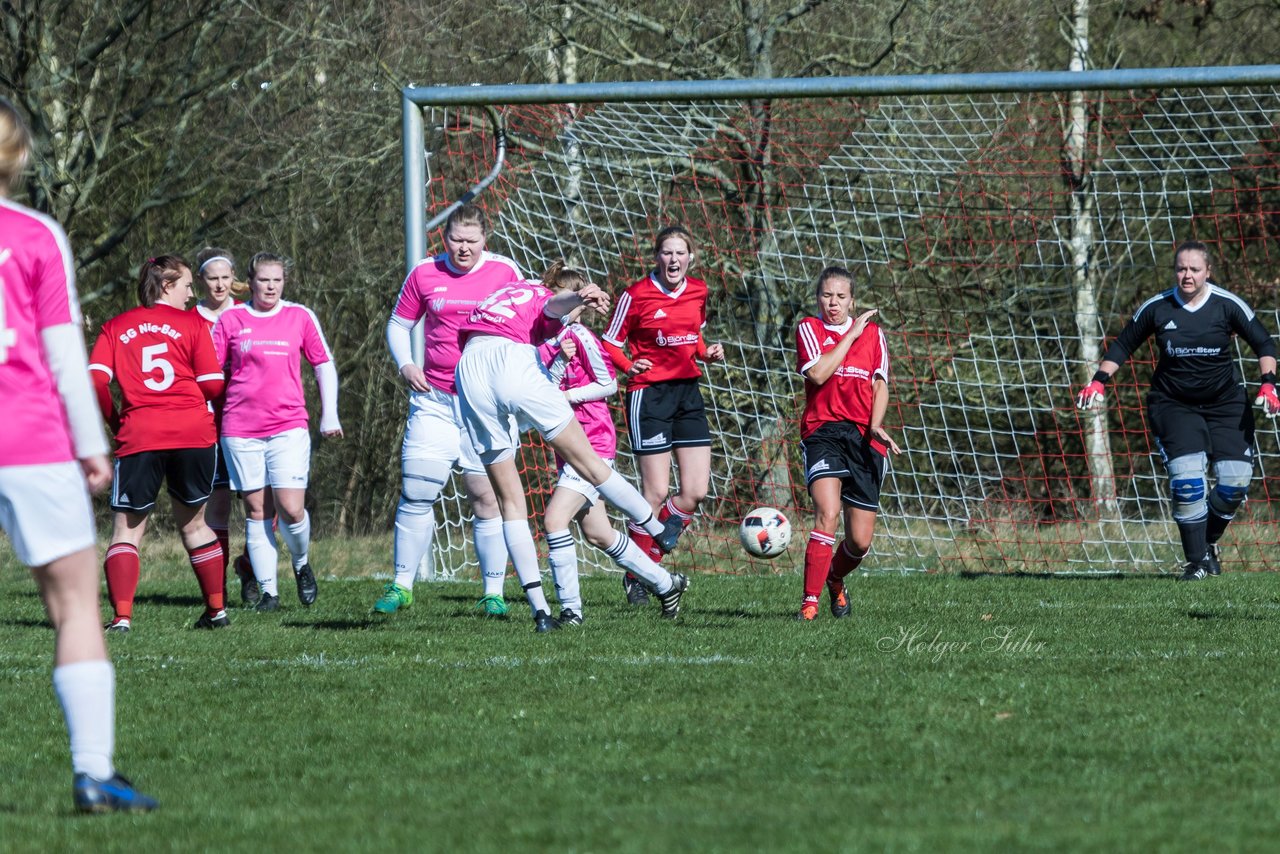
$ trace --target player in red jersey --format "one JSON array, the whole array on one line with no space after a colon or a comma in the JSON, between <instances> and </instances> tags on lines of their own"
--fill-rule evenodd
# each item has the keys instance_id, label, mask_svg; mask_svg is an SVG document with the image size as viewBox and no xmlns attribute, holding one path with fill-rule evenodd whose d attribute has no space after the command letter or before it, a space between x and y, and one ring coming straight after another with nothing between
<instances>
[{"instance_id":1,"label":"player in red jersey","mask_svg":"<svg viewBox=\"0 0 1280 854\"><path fill-rule=\"evenodd\" d=\"M191 309L204 319L210 330L210 334L219 317L249 292L249 285L235 278L236 261L228 250L218 247L205 247L196 254L196 275L206 294ZM212 494L205 508L206 521L222 546L225 560L230 560L229 536L231 505L230 481L225 455L219 453ZM253 574L246 544L241 554L235 559L234 568L240 583L242 604L252 608L260 600L260 590ZM225 398L220 398L214 402L215 425L221 434L221 416ZM270 516L274 516L269 487L264 493L265 512Z\"/></svg>"},{"instance_id":2,"label":"player in red jersey","mask_svg":"<svg viewBox=\"0 0 1280 854\"><path fill-rule=\"evenodd\" d=\"M870 549L888 452L899 453L900 449L882 428L888 402L889 359L883 331L872 320L877 311L871 308L854 318L853 276L844 267L830 266L821 272L815 290L820 316L802 319L797 330L797 370L805 377L805 405L801 421L802 447L808 488L815 505L815 522L806 547L804 565L804 596L797 620L816 620L820 595L824 582L831 596L831 613L839 619L852 611L843 579L858 566ZM836 551L834 532L843 514L846 537Z\"/></svg>"},{"instance_id":3,"label":"player in red jersey","mask_svg":"<svg viewBox=\"0 0 1280 854\"><path fill-rule=\"evenodd\" d=\"M50 218L7 199L33 149L30 132L14 105L0 97L0 414L0 526L8 535L19 560L30 567L54 632L53 688L61 706L70 741L75 809L82 812L144 811L156 808L157 801L135 790L113 767L115 700L115 674L106 650L100 619L93 510L89 493L103 491L112 479L106 440L88 376L81 315L74 282L74 260L64 231ZM6 699L21 703L21 685L6 684ZM18 781L7 774L2 786Z\"/></svg>"},{"instance_id":4,"label":"player in red jersey","mask_svg":"<svg viewBox=\"0 0 1280 854\"><path fill-rule=\"evenodd\" d=\"M177 525L205 601L205 610L194 626L200 630L229 626L224 604L224 557L220 543L204 520L204 506L210 496L218 456L217 435L209 402L221 395L226 383L204 320L184 308L192 296L192 272L184 260L174 255L161 255L142 264L138 285L139 306L105 322L91 353L89 367L101 410L117 439L114 489L112 493L113 530L104 565L109 595L115 614L106 631L127 633L131 628L133 602L140 575L139 547L162 481L167 483ZM113 379L123 400L117 412L110 389Z\"/></svg>"},{"instance_id":5,"label":"player in red jersey","mask_svg":"<svg viewBox=\"0 0 1280 854\"><path fill-rule=\"evenodd\" d=\"M606 350L619 372L627 376L626 414L632 450L637 458L642 492L661 521L679 531L688 526L709 489L711 464L710 431L698 382L702 372L697 361L718 362L725 360L722 344L706 345L701 332L706 320L707 287L704 281L687 276L696 254L693 238L685 228L676 224L660 231L654 240L655 269L623 291L602 339ZM622 577L628 601L635 605L648 603L648 591L630 571ZM662 559L651 538L634 525L627 526L630 537L655 560ZM680 477L677 494L668 497L673 453Z\"/></svg>"}]
</instances>

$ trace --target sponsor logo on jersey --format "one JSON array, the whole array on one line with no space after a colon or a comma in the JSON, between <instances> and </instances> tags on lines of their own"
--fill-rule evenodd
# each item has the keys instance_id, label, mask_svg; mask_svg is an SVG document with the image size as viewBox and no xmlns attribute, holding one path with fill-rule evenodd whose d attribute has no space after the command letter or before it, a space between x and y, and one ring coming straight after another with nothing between
<instances>
[{"instance_id":1,"label":"sponsor logo on jersey","mask_svg":"<svg viewBox=\"0 0 1280 854\"><path fill-rule=\"evenodd\" d=\"M660 308L654 313L653 318L656 319L661 319L666 317L668 315Z\"/></svg>"},{"instance_id":2,"label":"sponsor logo on jersey","mask_svg":"<svg viewBox=\"0 0 1280 854\"><path fill-rule=\"evenodd\" d=\"M447 301L443 298L438 298L431 300L431 304L433 311L438 312L442 311Z\"/></svg>"},{"instance_id":3,"label":"sponsor logo on jersey","mask_svg":"<svg viewBox=\"0 0 1280 854\"><path fill-rule=\"evenodd\" d=\"M1175 322L1171 319L1163 328L1165 330L1175 330L1178 328Z\"/></svg>"},{"instance_id":4,"label":"sponsor logo on jersey","mask_svg":"<svg viewBox=\"0 0 1280 854\"><path fill-rule=\"evenodd\" d=\"M445 292L449 289L447 285L441 285L443 286L438 286L433 289L431 293L438 293Z\"/></svg>"},{"instance_id":5,"label":"sponsor logo on jersey","mask_svg":"<svg viewBox=\"0 0 1280 854\"><path fill-rule=\"evenodd\" d=\"M648 438L642 439L641 445L645 447L656 445L666 444L667 440L664 433L660 433Z\"/></svg>"},{"instance_id":6,"label":"sponsor logo on jersey","mask_svg":"<svg viewBox=\"0 0 1280 854\"><path fill-rule=\"evenodd\" d=\"M831 337L827 337L824 341L822 345L823 347L834 345L834 341Z\"/></svg>"},{"instance_id":7,"label":"sponsor logo on jersey","mask_svg":"<svg viewBox=\"0 0 1280 854\"><path fill-rule=\"evenodd\" d=\"M654 342L659 346L666 347L675 347L696 344L698 340L698 334L696 333L685 335L675 335L667 337L660 329Z\"/></svg>"},{"instance_id":8,"label":"sponsor logo on jersey","mask_svg":"<svg viewBox=\"0 0 1280 854\"><path fill-rule=\"evenodd\" d=\"M808 474L811 476L819 472L829 470L831 465L824 459L822 459L813 464L808 470Z\"/></svg>"},{"instance_id":9,"label":"sponsor logo on jersey","mask_svg":"<svg viewBox=\"0 0 1280 854\"><path fill-rule=\"evenodd\" d=\"M1221 354L1223 348L1217 347L1174 347L1170 341L1166 346L1166 353L1170 356L1179 358L1190 357L1206 357L1217 356Z\"/></svg>"}]
</instances>

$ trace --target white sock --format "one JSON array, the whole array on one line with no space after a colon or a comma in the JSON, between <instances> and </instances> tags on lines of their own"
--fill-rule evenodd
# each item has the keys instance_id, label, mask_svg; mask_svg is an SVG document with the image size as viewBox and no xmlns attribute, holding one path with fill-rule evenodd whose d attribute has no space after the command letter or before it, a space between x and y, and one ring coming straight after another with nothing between
<instances>
[{"instance_id":1,"label":"white sock","mask_svg":"<svg viewBox=\"0 0 1280 854\"><path fill-rule=\"evenodd\" d=\"M502 597L508 558L508 552L501 517L485 518L476 517L473 526L473 543L482 574L484 595Z\"/></svg>"},{"instance_id":2,"label":"white sock","mask_svg":"<svg viewBox=\"0 0 1280 854\"><path fill-rule=\"evenodd\" d=\"M115 773L112 763L114 740L114 695L115 683L113 666L108 660L92 660L63 665L55 668L52 677L53 686L62 709L69 737L73 773L84 773L98 780L109 780Z\"/></svg>"},{"instance_id":3,"label":"white sock","mask_svg":"<svg viewBox=\"0 0 1280 854\"><path fill-rule=\"evenodd\" d=\"M272 519L257 520L246 519L246 544L255 577L262 593L278 596L277 576L278 554Z\"/></svg>"},{"instance_id":4,"label":"white sock","mask_svg":"<svg viewBox=\"0 0 1280 854\"><path fill-rule=\"evenodd\" d=\"M546 536L549 550L548 557L552 572L557 596L562 609L571 610L581 614L582 606L579 583L578 566L575 543L571 533L567 529L562 531L548 532Z\"/></svg>"},{"instance_id":5,"label":"white sock","mask_svg":"<svg viewBox=\"0 0 1280 854\"><path fill-rule=\"evenodd\" d=\"M606 481L596 487L601 496L612 505L620 510L649 534L655 536L662 533L664 525L656 520L648 503L639 492L622 475L614 471Z\"/></svg>"},{"instance_id":6,"label":"white sock","mask_svg":"<svg viewBox=\"0 0 1280 854\"><path fill-rule=\"evenodd\" d=\"M550 614L550 609L542 589L541 578L534 541L527 521L503 521L502 526L506 546L534 616L540 611Z\"/></svg>"},{"instance_id":7,"label":"white sock","mask_svg":"<svg viewBox=\"0 0 1280 854\"><path fill-rule=\"evenodd\" d=\"M435 525L434 505L426 502L406 502L402 497L397 508L393 537L394 555L395 583L407 589L412 590L419 566L431 547Z\"/></svg>"},{"instance_id":8,"label":"white sock","mask_svg":"<svg viewBox=\"0 0 1280 854\"><path fill-rule=\"evenodd\" d=\"M311 529L309 515L305 510L302 519L295 523L287 523L280 528L280 534L289 550L291 557L292 566L295 571L299 569L308 562L308 558Z\"/></svg>"},{"instance_id":9,"label":"white sock","mask_svg":"<svg viewBox=\"0 0 1280 854\"><path fill-rule=\"evenodd\" d=\"M648 583L659 595L669 592L674 585L670 573L653 561L628 537L623 532L618 532L614 544L604 551L617 564Z\"/></svg>"}]
</instances>

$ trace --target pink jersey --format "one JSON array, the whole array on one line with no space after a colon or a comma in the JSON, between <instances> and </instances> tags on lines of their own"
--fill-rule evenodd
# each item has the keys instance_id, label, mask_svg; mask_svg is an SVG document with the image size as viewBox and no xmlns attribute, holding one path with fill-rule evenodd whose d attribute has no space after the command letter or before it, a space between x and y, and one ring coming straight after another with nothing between
<instances>
[{"instance_id":1,"label":"pink jersey","mask_svg":"<svg viewBox=\"0 0 1280 854\"><path fill-rule=\"evenodd\" d=\"M559 319L546 317L543 312L544 307L555 294L541 284L533 282L518 282L495 291L475 308L459 329L459 343L464 344L467 337L474 334L490 335L525 344L541 341L557 333L562 325Z\"/></svg>"},{"instance_id":2,"label":"pink jersey","mask_svg":"<svg viewBox=\"0 0 1280 854\"><path fill-rule=\"evenodd\" d=\"M332 355L314 313L302 305L282 300L275 308L265 313L251 308L249 304L238 304L223 312L213 330L215 351L220 363L227 367L227 387L221 427L222 435L241 438L263 438L309 424L300 371L302 355L314 366L332 361Z\"/></svg>"},{"instance_id":3,"label":"pink jersey","mask_svg":"<svg viewBox=\"0 0 1280 854\"><path fill-rule=\"evenodd\" d=\"M82 323L75 287L73 260L65 233L53 219L0 197L0 414L0 466L29 465L66 462L75 459L68 419L54 379L46 361L41 331L49 327Z\"/></svg>"},{"instance_id":4,"label":"pink jersey","mask_svg":"<svg viewBox=\"0 0 1280 854\"><path fill-rule=\"evenodd\" d=\"M460 273L449 263L447 255L440 255L426 260L416 266L406 278L393 312L394 316L413 323L422 320L424 333L424 374L429 385L455 395L454 372L461 354L458 330L477 306L496 290L509 283L521 280L522 276L515 262L503 256L484 252L478 263L468 272Z\"/></svg>"},{"instance_id":5,"label":"pink jersey","mask_svg":"<svg viewBox=\"0 0 1280 854\"><path fill-rule=\"evenodd\" d=\"M563 391L598 384L615 382L614 368L605 354L598 338L591 330L579 323L574 323L564 329L559 340L572 339L578 348L575 357L568 362L560 386ZM596 399L573 404L573 410L576 418L582 425L592 447L602 459L610 460L615 458L617 453L617 433L607 399Z\"/></svg>"}]
</instances>

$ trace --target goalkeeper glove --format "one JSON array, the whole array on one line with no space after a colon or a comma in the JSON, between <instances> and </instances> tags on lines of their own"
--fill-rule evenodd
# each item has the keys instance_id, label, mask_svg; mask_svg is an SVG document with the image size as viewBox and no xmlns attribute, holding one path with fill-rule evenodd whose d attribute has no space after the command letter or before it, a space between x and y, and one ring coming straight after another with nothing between
<instances>
[{"instance_id":1,"label":"goalkeeper glove","mask_svg":"<svg viewBox=\"0 0 1280 854\"><path fill-rule=\"evenodd\" d=\"M1254 402L1254 406L1261 406L1266 416L1272 418L1276 417L1280 412L1280 398L1277 394L1276 386L1272 383L1268 382L1264 382L1260 387L1256 398Z\"/></svg>"},{"instance_id":2,"label":"goalkeeper glove","mask_svg":"<svg viewBox=\"0 0 1280 854\"><path fill-rule=\"evenodd\" d=\"M1076 404L1079 410L1089 410L1093 408L1104 399L1105 389L1103 383L1095 379L1082 388L1078 393L1076 397Z\"/></svg>"}]
</instances>

